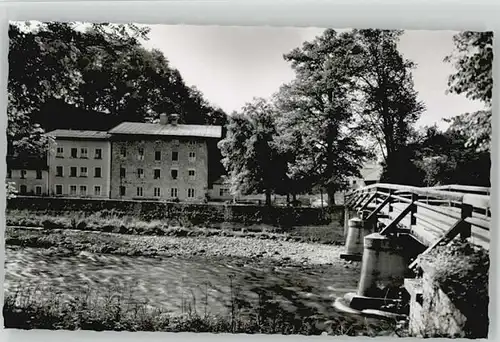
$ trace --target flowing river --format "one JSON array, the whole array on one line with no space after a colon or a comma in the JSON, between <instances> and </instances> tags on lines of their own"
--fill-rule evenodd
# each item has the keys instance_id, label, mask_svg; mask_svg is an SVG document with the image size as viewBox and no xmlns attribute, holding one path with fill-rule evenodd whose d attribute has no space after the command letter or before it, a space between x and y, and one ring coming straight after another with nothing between
<instances>
[{"instance_id":1,"label":"flowing river","mask_svg":"<svg viewBox=\"0 0 500 342\"><path fill-rule=\"evenodd\" d=\"M314 308L319 312L329 316L337 314L332 307L333 300L347 292L355 291L359 277L359 268L347 266L339 262L331 265L286 266L250 262L246 264L237 258L222 257L217 260L200 257L181 257L159 258L135 257L85 253L71 256L51 255L38 248L23 248L7 246L5 268L5 291L12 293L19 288L36 288L42 296L50 297L56 294L71 297L95 293L99 296L117 294L130 303L144 303L176 314L185 312L187 303L200 314L207 310L212 313L226 313L232 296L237 296L255 304L263 291L272 298L281 302L284 307L292 311Z\"/></svg>"}]
</instances>

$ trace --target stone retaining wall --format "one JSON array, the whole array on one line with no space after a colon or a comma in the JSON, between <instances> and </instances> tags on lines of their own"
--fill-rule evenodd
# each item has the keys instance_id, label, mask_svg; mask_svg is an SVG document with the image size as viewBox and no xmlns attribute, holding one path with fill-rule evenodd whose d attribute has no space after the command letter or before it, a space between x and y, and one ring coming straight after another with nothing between
<instances>
[{"instance_id":1,"label":"stone retaining wall","mask_svg":"<svg viewBox=\"0 0 500 342\"><path fill-rule=\"evenodd\" d=\"M430 265L422 265L424 269L423 278L415 279L405 279L405 287L410 295L409 335L415 337L440 337L465 338L467 319L456 307L449 298L432 278L429 274Z\"/></svg>"}]
</instances>

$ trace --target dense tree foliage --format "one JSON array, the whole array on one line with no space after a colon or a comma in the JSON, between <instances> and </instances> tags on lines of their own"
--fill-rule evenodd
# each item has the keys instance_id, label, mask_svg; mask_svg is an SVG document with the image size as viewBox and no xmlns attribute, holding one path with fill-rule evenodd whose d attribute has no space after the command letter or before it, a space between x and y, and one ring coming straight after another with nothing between
<instances>
[{"instance_id":1,"label":"dense tree foliage","mask_svg":"<svg viewBox=\"0 0 500 342\"><path fill-rule=\"evenodd\" d=\"M10 47L9 54L9 79L8 130L10 154L38 153L45 148L45 142L36 140L29 146L27 137L38 134L40 129L69 128L82 128L71 123L77 124L82 120L69 118L87 113L98 120L87 120L86 129L107 129L121 121L152 121L162 113L180 113L180 122L196 124L225 124L226 116L222 110L212 107L198 90L187 86L178 71L170 66L168 61L160 50L146 50L140 43L141 39L146 39L150 29L133 25L109 24L89 24L52 22L33 25L27 23L11 24L9 28Z\"/></svg>"},{"instance_id":2,"label":"dense tree foliage","mask_svg":"<svg viewBox=\"0 0 500 342\"><path fill-rule=\"evenodd\" d=\"M330 203L334 204L334 194L345 187L349 176L358 176L363 159L367 154L357 141L360 132L352 129L354 118L354 110L352 94L354 65L349 58L349 53L352 46L352 35L348 33L339 34L333 30L326 30L323 35L310 42L305 43L284 56L285 60L290 62L296 75L294 81L282 87L275 100L280 114L278 121L280 146L289 159L289 174L294 188L300 192L306 191L319 184L326 189Z\"/></svg>"},{"instance_id":3,"label":"dense tree foliage","mask_svg":"<svg viewBox=\"0 0 500 342\"><path fill-rule=\"evenodd\" d=\"M489 151L483 151L479 152L473 147L465 147L464 145L468 138L462 134L453 129L449 129L443 132L434 126L425 128L418 140L413 146L415 153L415 164L423 173L422 185L429 186L433 186L447 184L454 184L484 186L490 186L490 173L491 163Z\"/></svg>"},{"instance_id":4,"label":"dense tree foliage","mask_svg":"<svg viewBox=\"0 0 500 342\"><path fill-rule=\"evenodd\" d=\"M286 162L276 146L275 138L277 134L276 130L274 109L272 105L263 99L255 99L254 101L245 105L240 113L233 113L230 117L227 127L227 137L218 144L224 157L222 161L228 171L233 193L256 193L264 192L266 196L266 204L271 205L271 193L276 192L281 192L286 181Z\"/></svg>"},{"instance_id":5,"label":"dense tree foliage","mask_svg":"<svg viewBox=\"0 0 500 342\"><path fill-rule=\"evenodd\" d=\"M484 151L489 150L491 138L491 118L492 112L491 107L493 83L492 72L493 50L493 32L477 32L465 31L454 36L455 50L451 55L446 57L445 61L453 64L457 71L449 77L449 91L458 94L464 94L469 98L473 100L479 100L485 104L485 110L479 111L472 113L464 113L452 119L451 125L452 129L469 136L466 142L467 147L471 146L475 147L478 151Z\"/></svg>"},{"instance_id":6,"label":"dense tree foliage","mask_svg":"<svg viewBox=\"0 0 500 342\"><path fill-rule=\"evenodd\" d=\"M414 63L404 58L397 48L398 41L403 32L399 30L353 30L355 41L360 52L355 55L358 60L359 67L355 76L359 93L360 107L361 129L369 134L379 144L384 164L383 181L404 184L414 184L414 176L410 172L400 172L411 165L410 159L411 155L406 147L411 139L413 126L420 116L424 109L424 105L418 99L413 82L412 71L415 67Z\"/></svg>"},{"instance_id":7,"label":"dense tree foliage","mask_svg":"<svg viewBox=\"0 0 500 342\"><path fill-rule=\"evenodd\" d=\"M414 125L424 110L424 106L418 99L412 77L413 63L402 56L396 47L403 31L387 30L356 30L340 33L327 29L322 35L283 56L290 63L295 73L295 79L280 88L273 98L275 125L274 145L276 156L286 161L283 178L283 163L273 171L281 177L281 181L273 180L274 184L285 184L292 194L308 192L317 187L325 189L332 204L335 192L344 189L350 176L359 176L359 170L368 157L373 157L374 153L363 148L361 142L370 139L375 141L383 158L383 181L420 186L425 182L433 182L441 176L432 175L431 166L421 162L424 157L425 161L434 160L431 155L440 151L428 150L421 152L422 137L415 132ZM232 144L224 145L225 164L232 169L234 186L249 192L256 190L248 185L249 174L259 174L262 163L251 164L245 158L252 155L247 149L246 141L260 133L247 119L237 116L230 126ZM246 166L238 168L230 163Z\"/></svg>"}]
</instances>

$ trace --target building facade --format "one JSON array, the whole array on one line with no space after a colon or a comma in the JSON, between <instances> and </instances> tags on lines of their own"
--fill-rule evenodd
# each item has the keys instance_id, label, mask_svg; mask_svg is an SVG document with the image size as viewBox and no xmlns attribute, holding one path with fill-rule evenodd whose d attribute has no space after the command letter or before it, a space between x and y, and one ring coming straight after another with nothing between
<instances>
[{"instance_id":1,"label":"building facade","mask_svg":"<svg viewBox=\"0 0 500 342\"><path fill-rule=\"evenodd\" d=\"M227 177L221 176L218 180L214 182L211 189L209 189L209 196L210 200L217 201L231 201L235 199L235 196L232 195L230 191L230 185L226 178Z\"/></svg>"},{"instance_id":2,"label":"building facade","mask_svg":"<svg viewBox=\"0 0 500 342\"><path fill-rule=\"evenodd\" d=\"M110 177L111 145L109 140L110 136L107 132L94 131L63 130L60 129L47 133L55 138L54 143L50 146L48 156L48 168L49 172L48 183L49 195L54 196L96 198L109 198L110 194Z\"/></svg>"},{"instance_id":3,"label":"building facade","mask_svg":"<svg viewBox=\"0 0 500 342\"><path fill-rule=\"evenodd\" d=\"M166 115L162 115L159 123L145 123L125 122L110 130L111 140L111 199L145 199L175 201L206 201L208 193L208 177L209 163L207 143L209 139L220 139L222 127L218 126L196 125L182 125L177 123L177 115L172 115L169 119Z\"/></svg>"},{"instance_id":4,"label":"building facade","mask_svg":"<svg viewBox=\"0 0 500 342\"><path fill-rule=\"evenodd\" d=\"M349 185L351 189L356 189L373 184L378 183L381 177L383 169L381 165L375 161L373 162L369 162L364 165L360 171L361 177L351 177L349 180Z\"/></svg>"},{"instance_id":5,"label":"building facade","mask_svg":"<svg viewBox=\"0 0 500 342\"><path fill-rule=\"evenodd\" d=\"M25 195L44 196L48 195L48 172L47 161L43 159L33 158L23 159L23 160L7 157L7 168L6 183L12 183L17 193L21 195Z\"/></svg>"}]
</instances>

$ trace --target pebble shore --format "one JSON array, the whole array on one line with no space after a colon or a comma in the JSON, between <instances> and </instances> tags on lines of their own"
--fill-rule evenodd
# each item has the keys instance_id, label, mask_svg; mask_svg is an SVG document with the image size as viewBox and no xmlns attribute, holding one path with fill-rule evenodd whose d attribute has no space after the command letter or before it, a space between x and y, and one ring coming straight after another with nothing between
<instances>
[{"instance_id":1,"label":"pebble shore","mask_svg":"<svg viewBox=\"0 0 500 342\"><path fill-rule=\"evenodd\" d=\"M205 258L233 257L258 262L264 261L274 263L296 265L322 265L343 264L345 268L360 267L357 263L348 263L340 259L340 255L344 250L343 246L280 240L276 239L262 239L250 237L203 236L189 237L159 236L142 236L110 233L81 231L68 229L36 230L9 229L6 233L6 245L21 245L29 246L28 242L33 243L31 247L35 247L42 242L46 245L47 253L97 253L155 257L172 257L177 256L188 257Z\"/></svg>"}]
</instances>

